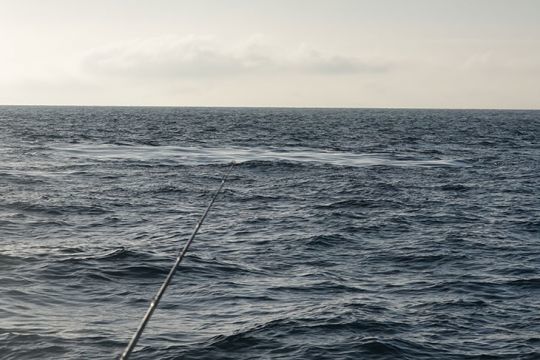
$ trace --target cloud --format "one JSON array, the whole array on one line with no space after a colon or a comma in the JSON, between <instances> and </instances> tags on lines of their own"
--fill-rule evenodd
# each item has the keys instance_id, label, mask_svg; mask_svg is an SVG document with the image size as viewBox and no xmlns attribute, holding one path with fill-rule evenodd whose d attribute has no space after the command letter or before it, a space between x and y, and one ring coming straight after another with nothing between
<instances>
[{"instance_id":1,"label":"cloud","mask_svg":"<svg viewBox=\"0 0 540 360\"><path fill-rule=\"evenodd\" d=\"M83 61L83 70L91 74L98 75L144 79L215 78L251 74L293 73L327 75L370 73L380 73L389 70L389 65L383 61L338 54L331 54L303 45L289 51L270 46L261 35L253 36L241 44L233 46L226 46L214 36L192 36L185 37L169 36L156 38L144 39L93 50L85 55Z\"/></svg>"},{"instance_id":2,"label":"cloud","mask_svg":"<svg viewBox=\"0 0 540 360\"><path fill-rule=\"evenodd\" d=\"M365 73L379 73L389 71L389 65L386 61L362 59L358 57L350 56L328 54L309 47L303 43L300 47L296 54L289 58L288 66L296 70L324 74L342 74Z\"/></svg>"}]
</instances>

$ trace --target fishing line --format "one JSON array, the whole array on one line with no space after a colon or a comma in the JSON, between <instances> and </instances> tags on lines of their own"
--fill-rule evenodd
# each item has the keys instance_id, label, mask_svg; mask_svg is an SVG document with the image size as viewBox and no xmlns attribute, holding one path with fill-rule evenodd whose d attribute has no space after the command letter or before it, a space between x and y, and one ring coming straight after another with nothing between
<instances>
[{"instance_id":1,"label":"fishing line","mask_svg":"<svg viewBox=\"0 0 540 360\"><path fill-rule=\"evenodd\" d=\"M229 174L235 164L233 161L224 175L223 175L220 186L218 188L215 192L209 204L201 217L197 223L191 235L181 250L179 250L177 257L173 266L169 272L165 280L154 297L153 297L145 314L137 329L124 351L120 357L120 360L127 360L135 347L142 333L158 305L160 300L170 283L177 269L188 250L189 247L195 237L208 214L218 195L221 191Z\"/></svg>"}]
</instances>

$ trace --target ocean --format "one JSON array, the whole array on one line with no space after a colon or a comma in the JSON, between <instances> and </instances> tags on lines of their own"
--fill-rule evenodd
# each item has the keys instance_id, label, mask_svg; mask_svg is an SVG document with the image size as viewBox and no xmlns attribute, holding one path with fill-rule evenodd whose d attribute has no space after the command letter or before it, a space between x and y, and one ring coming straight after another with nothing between
<instances>
[{"instance_id":1,"label":"ocean","mask_svg":"<svg viewBox=\"0 0 540 360\"><path fill-rule=\"evenodd\" d=\"M230 163L236 162L223 189L140 340L132 359L540 359L540 111L234 108L66 107L2 106L0 110L0 359L113 359L119 357L173 263L178 250L188 238Z\"/></svg>"}]
</instances>

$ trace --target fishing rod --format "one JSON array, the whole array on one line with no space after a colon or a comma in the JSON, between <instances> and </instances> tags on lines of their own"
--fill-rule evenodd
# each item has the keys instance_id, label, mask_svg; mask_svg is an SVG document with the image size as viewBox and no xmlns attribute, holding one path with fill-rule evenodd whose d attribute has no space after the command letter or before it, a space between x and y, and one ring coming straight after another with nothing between
<instances>
[{"instance_id":1,"label":"fishing rod","mask_svg":"<svg viewBox=\"0 0 540 360\"><path fill-rule=\"evenodd\" d=\"M233 161L224 175L223 175L220 186L218 188L215 192L209 204L201 217L197 223L191 235L183 247L178 253L177 257L173 266L170 270L165 280L154 297L153 297L145 314L137 329L124 351L120 356L120 360L127 360L131 354L151 317L158 305L161 298L169 285L170 284L175 273L182 260L187 252L190 245L194 239L204 221L208 214L218 195L221 191L229 174L235 164Z\"/></svg>"}]
</instances>

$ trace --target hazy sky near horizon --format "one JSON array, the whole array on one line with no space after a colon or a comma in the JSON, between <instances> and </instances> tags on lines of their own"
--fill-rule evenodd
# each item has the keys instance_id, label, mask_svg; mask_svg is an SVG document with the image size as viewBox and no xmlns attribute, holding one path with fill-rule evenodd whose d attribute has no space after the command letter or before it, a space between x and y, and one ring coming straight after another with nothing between
<instances>
[{"instance_id":1,"label":"hazy sky near horizon","mask_svg":"<svg viewBox=\"0 0 540 360\"><path fill-rule=\"evenodd\" d=\"M517 108L540 109L540 0L184 0L46 0L0 0L0 104L231 106L396 107L473 108Z\"/></svg>"}]
</instances>

